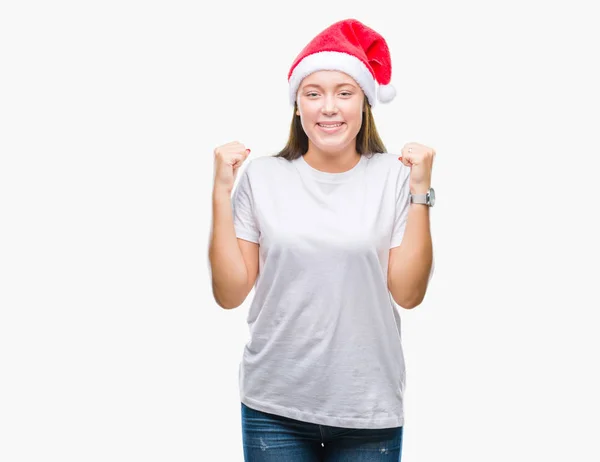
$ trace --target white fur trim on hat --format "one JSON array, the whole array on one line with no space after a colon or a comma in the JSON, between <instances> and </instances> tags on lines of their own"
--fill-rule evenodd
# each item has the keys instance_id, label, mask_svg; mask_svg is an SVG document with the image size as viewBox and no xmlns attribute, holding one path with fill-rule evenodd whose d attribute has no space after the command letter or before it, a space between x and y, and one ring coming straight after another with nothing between
<instances>
[{"instance_id":1,"label":"white fur trim on hat","mask_svg":"<svg viewBox=\"0 0 600 462\"><path fill-rule=\"evenodd\" d=\"M334 70L343 72L351 76L360 86L367 97L371 106L375 106L376 100L376 84L375 80L365 64L359 59L352 55L342 52L324 51L309 55L300 61L294 69L289 79L289 98L292 105L295 103L298 89L302 80L307 76L317 71L324 70Z\"/></svg>"}]
</instances>

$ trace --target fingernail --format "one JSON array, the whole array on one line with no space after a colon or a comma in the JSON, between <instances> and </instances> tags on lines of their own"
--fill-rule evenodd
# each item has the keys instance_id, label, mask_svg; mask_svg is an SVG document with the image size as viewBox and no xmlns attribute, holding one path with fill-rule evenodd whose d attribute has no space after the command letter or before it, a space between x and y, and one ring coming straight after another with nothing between
<instances>
[{"instance_id":1,"label":"fingernail","mask_svg":"<svg viewBox=\"0 0 600 462\"><path fill-rule=\"evenodd\" d=\"M402 157L403 158L401 155L399 158L398 156L398 160L402 161Z\"/></svg>"},{"instance_id":2,"label":"fingernail","mask_svg":"<svg viewBox=\"0 0 600 462\"><path fill-rule=\"evenodd\" d=\"M249 154L250 154L251 150L250 149L246 149L246 153Z\"/></svg>"}]
</instances>

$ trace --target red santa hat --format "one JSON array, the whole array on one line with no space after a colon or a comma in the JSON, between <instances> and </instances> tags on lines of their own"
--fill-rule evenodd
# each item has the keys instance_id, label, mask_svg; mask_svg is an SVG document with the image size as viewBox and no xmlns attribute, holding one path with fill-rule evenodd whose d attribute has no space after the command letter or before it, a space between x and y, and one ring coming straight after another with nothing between
<instances>
[{"instance_id":1,"label":"red santa hat","mask_svg":"<svg viewBox=\"0 0 600 462\"><path fill-rule=\"evenodd\" d=\"M318 34L300 53L293 62L288 74L290 104L295 104L297 91L302 80L311 73L321 70L335 70L343 72L351 76L360 86L366 95L371 106L375 105L377 100L383 103L391 102L396 94L395 88L390 84L391 78L391 59L388 45L382 36L356 19L347 19L335 23Z\"/></svg>"}]
</instances>

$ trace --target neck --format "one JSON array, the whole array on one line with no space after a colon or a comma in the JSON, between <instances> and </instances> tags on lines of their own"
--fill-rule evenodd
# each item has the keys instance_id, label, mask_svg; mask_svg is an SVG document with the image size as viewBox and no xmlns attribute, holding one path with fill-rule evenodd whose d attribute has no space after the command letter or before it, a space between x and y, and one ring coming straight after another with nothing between
<instances>
[{"instance_id":1,"label":"neck","mask_svg":"<svg viewBox=\"0 0 600 462\"><path fill-rule=\"evenodd\" d=\"M341 173L351 169L360 161L360 154L358 153L353 145L339 151L324 151L317 148L315 146L309 145L308 151L304 154L304 158L310 166L318 170L329 173Z\"/></svg>"}]
</instances>

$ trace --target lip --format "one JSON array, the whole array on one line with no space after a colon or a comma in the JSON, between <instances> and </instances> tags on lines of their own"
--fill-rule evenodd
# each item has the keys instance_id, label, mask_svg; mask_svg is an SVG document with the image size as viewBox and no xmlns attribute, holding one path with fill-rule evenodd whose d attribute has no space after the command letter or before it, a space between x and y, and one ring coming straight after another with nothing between
<instances>
[{"instance_id":1,"label":"lip","mask_svg":"<svg viewBox=\"0 0 600 462\"><path fill-rule=\"evenodd\" d=\"M317 127L322 131L326 133L334 133L340 130L344 127L345 123L340 121L328 121L324 122L317 122ZM329 124L341 124L340 126L332 128L326 128L320 125L320 123Z\"/></svg>"}]
</instances>

